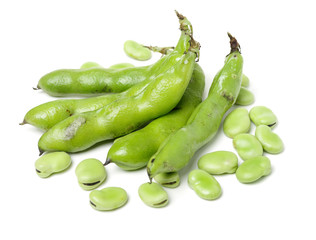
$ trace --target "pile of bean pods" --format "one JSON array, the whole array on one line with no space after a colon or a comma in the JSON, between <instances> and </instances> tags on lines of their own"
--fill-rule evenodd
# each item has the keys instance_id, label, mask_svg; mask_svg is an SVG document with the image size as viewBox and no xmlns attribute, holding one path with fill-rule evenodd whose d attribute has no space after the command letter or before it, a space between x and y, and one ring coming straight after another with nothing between
<instances>
[{"instance_id":1,"label":"pile of bean pods","mask_svg":"<svg viewBox=\"0 0 316 240\"><path fill-rule=\"evenodd\" d=\"M94 158L85 159L76 166L75 173L80 187L90 192L90 205L95 209L103 211L116 209L124 205L128 198L127 192L119 187L107 187L100 190L96 189L106 181L107 176L106 165L113 163L127 171L146 168L149 181L141 185L138 190L140 199L147 205L153 207L162 207L168 205L168 195L163 187L176 188L180 183L179 171L187 165L197 150L212 140L219 128L224 115L235 105L235 109L228 114L223 123L224 134L233 139L233 144L239 156L244 162L238 167L238 158L235 153L227 151L215 151L202 156L198 161L198 169L192 170L188 176L188 184L202 199L211 200L221 197L221 186L212 175L236 173L237 179L243 183L253 182L271 173L271 162L266 156L262 156L264 152L275 154L283 151L283 142L272 130L278 120L271 110L263 106L253 107L249 114L247 109L238 106L245 106L254 103L254 94L248 90L249 80L242 72L243 66L243 58L240 52L240 46L235 37L229 34L230 52L226 55L224 65L218 72L214 78L206 98L202 99L205 83L205 75L198 63L200 52L200 45L193 37L193 29L189 20L184 16L176 12L179 21L181 34L176 47L161 47L145 46L130 40L125 42L124 50L127 55L137 60L145 61L151 58L153 52L159 52L163 55L156 63L146 66L136 67L128 63L121 63L105 68L94 62L88 62L82 65L80 69L62 69L48 73L39 80L37 87L51 96L61 96L80 95L86 97L79 99L62 99L44 103L31 109L27 112L21 125L30 124L45 131L38 141L38 148L41 156L35 163L35 168L38 175L43 178L67 169L71 163L70 153L83 151L104 140L115 139L104 162ZM254 135L249 134L251 120L257 126Z\"/></svg>"}]
</instances>

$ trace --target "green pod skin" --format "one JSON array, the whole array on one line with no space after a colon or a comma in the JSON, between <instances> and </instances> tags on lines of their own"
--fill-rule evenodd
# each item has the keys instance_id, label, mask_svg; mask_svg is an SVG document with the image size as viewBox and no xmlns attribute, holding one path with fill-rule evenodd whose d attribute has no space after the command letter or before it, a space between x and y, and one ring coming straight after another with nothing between
<instances>
[{"instance_id":1,"label":"green pod skin","mask_svg":"<svg viewBox=\"0 0 316 240\"><path fill-rule=\"evenodd\" d=\"M154 73L161 68L160 64L154 64L152 65L132 68L110 69L99 68L77 69L65 69L57 70L47 74L40 79L37 86L37 89L41 89L52 96L65 96L82 94L86 95L108 93L115 93L122 92L128 89L132 86L145 80L152 77L152 73ZM190 42L193 32L192 26L186 17L176 12L180 24L181 36L176 48L179 53L184 52L190 48ZM192 48L191 52L193 49L199 58L199 49ZM157 62L164 61L164 57Z\"/></svg>"},{"instance_id":2,"label":"green pod skin","mask_svg":"<svg viewBox=\"0 0 316 240\"><path fill-rule=\"evenodd\" d=\"M108 94L100 96L81 99L65 99L52 101L45 103L33 108L27 112L22 123L19 125L29 124L46 131L59 122L73 115L85 112L92 111L96 110L103 107L112 102L125 97L130 97L138 94L142 92L148 85L153 79L165 71L170 67L170 64L174 64L179 56L178 54L172 54L174 55L169 55L162 58L156 63L159 68L156 72L152 73L150 77L142 82L135 85L125 91L121 93L112 94Z\"/></svg>"},{"instance_id":3,"label":"green pod skin","mask_svg":"<svg viewBox=\"0 0 316 240\"><path fill-rule=\"evenodd\" d=\"M267 157L263 156L258 156L250 159L242 163L238 168L236 172L236 176L238 180L242 183L251 183L256 181L260 179L261 177L269 175L271 172L271 165L270 161Z\"/></svg>"},{"instance_id":4,"label":"green pod skin","mask_svg":"<svg viewBox=\"0 0 316 240\"><path fill-rule=\"evenodd\" d=\"M101 190L93 190L89 195L90 202L90 206L97 210L102 211L107 211L114 210L123 206L127 203L128 197L128 196L125 190L119 187L108 187Z\"/></svg>"},{"instance_id":5,"label":"green pod skin","mask_svg":"<svg viewBox=\"0 0 316 240\"><path fill-rule=\"evenodd\" d=\"M184 126L196 106L201 102L205 84L205 76L201 67L196 63L190 82L181 100L176 107L176 108L169 113L149 123L146 127L115 140L108 152L106 164L112 162L125 170L135 170L146 166L150 158L158 149L164 140L173 132Z\"/></svg>"},{"instance_id":6,"label":"green pod skin","mask_svg":"<svg viewBox=\"0 0 316 240\"><path fill-rule=\"evenodd\" d=\"M183 16L177 13L179 20L181 32L180 38L177 44L175 54L168 54L157 61L151 68L152 71L145 81L139 83L125 91L121 93L105 95L83 99L67 99L51 101L40 105L28 111L24 118L23 122L19 125L30 124L46 131L59 122L75 114L96 110L103 107L112 102L125 97L130 97L140 93L158 76L162 74L178 61L178 59L190 46L189 41L192 34L192 27L190 22Z\"/></svg>"},{"instance_id":7,"label":"green pod skin","mask_svg":"<svg viewBox=\"0 0 316 240\"><path fill-rule=\"evenodd\" d=\"M249 132L251 124L251 122L249 116L248 110L244 108L236 108L231 112L227 115L223 123L223 130L226 136L230 138L233 138L239 134Z\"/></svg>"},{"instance_id":8,"label":"green pod skin","mask_svg":"<svg viewBox=\"0 0 316 240\"><path fill-rule=\"evenodd\" d=\"M284 148L284 146L283 142L280 137L276 134L272 132L271 128L265 125L261 125L256 128L255 135L260 142L264 150L265 151L272 154L277 154L282 152Z\"/></svg>"},{"instance_id":9,"label":"green pod skin","mask_svg":"<svg viewBox=\"0 0 316 240\"><path fill-rule=\"evenodd\" d=\"M144 66L146 67L141 67L118 69L93 68L83 69L62 69L51 72L43 76L38 82L37 89L41 89L51 96L66 96L83 94L87 95L107 93L116 93L124 91L134 85L147 79L152 71L152 66Z\"/></svg>"},{"instance_id":10,"label":"green pod skin","mask_svg":"<svg viewBox=\"0 0 316 240\"><path fill-rule=\"evenodd\" d=\"M176 50L168 56L179 54L175 64L171 65L169 69L162 74L158 75L140 94L113 102L98 110L74 115L57 124L43 134L38 143L40 153L47 151L54 151L58 149L62 149L67 152L76 152L84 150L99 142L110 139L116 138L127 134L137 129L147 122L165 114L172 110L178 104L186 89L191 78L195 64L195 60L201 46L189 34L188 45L184 55Z\"/></svg>"},{"instance_id":11,"label":"green pod skin","mask_svg":"<svg viewBox=\"0 0 316 240\"><path fill-rule=\"evenodd\" d=\"M188 183L191 188L195 191L197 195L203 199L208 200L214 200L220 197L222 192L220 184L217 181L213 176L209 174L205 171L200 169L195 169L190 172L188 176Z\"/></svg>"},{"instance_id":12,"label":"green pod skin","mask_svg":"<svg viewBox=\"0 0 316 240\"><path fill-rule=\"evenodd\" d=\"M217 132L224 114L235 102L239 92L241 84L241 79L243 63L243 59L239 51L239 45L236 40L229 34L231 41L231 53L226 58L224 66L215 77L210 88L209 95L203 102L198 105L190 117L186 125L168 137L160 147L158 151L151 158L147 165L147 172L150 180L156 175L163 172L171 172L178 171L186 166L196 151L210 141L215 136Z\"/></svg>"},{"instance_id":13,"label":"green pod skin","mask_svg":"<svg viewBox=\"0 0 316 240\"><path fill-rule=\"evenodd\" d=\"M235 103L237 105L245 106L253 104L255 100L254 94L250 91L247 89L243 87L241 87L239 94Z\"/></svg>"}]
</instances>

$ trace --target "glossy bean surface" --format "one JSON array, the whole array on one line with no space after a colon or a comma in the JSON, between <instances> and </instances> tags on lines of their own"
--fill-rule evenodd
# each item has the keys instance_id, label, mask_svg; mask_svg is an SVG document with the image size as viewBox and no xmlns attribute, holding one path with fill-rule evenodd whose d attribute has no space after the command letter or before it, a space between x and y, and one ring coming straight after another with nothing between
<instances>
[{"instance_id":1,"label":"glossy bean surface","mask_svg":"<svg viewBox=\"0 0 316 240\"><path fill-rule=\"evenodd\" d=\"M251 126L251 122L249 116L248 110L244 108L236 108L231 112L227 115L223 123L223 130L226 136L230 138L233 138L239 134L249 132Z\"/></svg>"},{"instance_id":2,"label":"glossy bean surface","mask_svg":"<svg viewBox=\"0 0 316 240\"><path fill-rule=\"evenodd\" d=\"M188 183L191 188L195 191L198 196L206 200L214 200L220 197L222 192L221 186L220 185L214 177L205 171L199 169L195 169L190 172L188 176Z\"/></svg>"},{"instance_id":3,"label":"glossy bean surface","mask_svg":"<svg viewBox=\"0 0 316 240\"><path fill-rule=\"evenodd\" d=\"M235 103L237 105L245 106L253 104L255 100L254 94L249 90L243 87L241 87L239 94Z\"/></svg>"},{"instance_id":4,"label":"glossy bean surface","mask_svg":"<svg viewBox=\"0 0 316 240\"><path fill-rule=\"evenodd\" d=\"M238 180L242 183L249 183L254 182L260 179L261 177L269 175L271 172L271 165L270 161L267 157L263 156L258 156L250 159L242 163L238 168L236 172L236 176Z\"/></svg>"},{"instance_id":5,"label":"glossy bean surface","mask_svg":"<svg viewBox=\"0 0 316 240\"><path fill-rule=\"evenodd\" d=\"M282 140L276 133L272 132L271 128L265 125L261 125L256 127L255 135L262 145L264 150L265 151L272 154L277 154L282 152L284 148L284 145Z\"/></svg>"},{"instance_id":6,"label":"glossy bean surface","mask_svg":"<svg viewBox=\"0 0 316 240\"><path fill-rule=\"evenodd\" d=\"M228 173L235 173L236 170L238 166L238 157L233 152L225 151L216 151L203 155L198 161L198 168L207 172L210 174L214 174L216 175Z\"/></svg>"},{"instance_id":7,"label":"glossy bean surface","mask_svg":"<svg viewBox=\"0 0 316 240\"><path fill-rule=\"evenodd\" d=\"M263 153L263 149L261 144L259 140L254 136L250 134L244 133L245 134L240 134L234 137L233 141L233 145L236 150L237 150L238 154L243 160L247 160L257 156L261 156Z\"/></svg>"},{"instance_id":8,"label":"glossy bean surface","mask_svg":"<svg viewBox=\"0 0 316 240\"><path fill-rule=\"evenodd\" d=\"M140 186L138 190L139 197L140 197L143 202L147 205L151 207L157 208L166 206L168 203L168 196L167 192L157 183L153 182L151 183L145 183Z\"/></svg>"},{"instance_id":9,"label":"glossy bean surface","mask_svg":"<svg viewBox=\"0 0 316 240\"><path fill-rule=\"evenodd\" d=\"M39 177L46 178L48 177L54 173L57 173L63 171L68 168L71 164L71 158L67 153L63 152L51 152L53 153L48 153L42 156L36 160L35 165L35 169Z\"/></svg>"},{"instance_id":10,"label":"glossy bean surface","mask_svg":"<svg viewBox=\"0 0 316 240\"><path fill-rule=\"evenodd\" d=\"M244 74L242 74L242 79L241 86L244 87L248 87L250 83L249 78Z\"/></svg>"},{"instance_id":11,"label":"glossy bean surface","mask_svg":"<svg viewBox=\"0 0 316 240\"><path fill-rule=\"evenodd\" d=\"M250 118L255 125L257 126L262 125L266 125L270 127L274 127L275 126L277 122L277 118L275 114L272 111L272 110L264 106L256 106L252 108L249 113Z\"/></svg>"},{"instance_id":12,"label":"glossy bean surface","mask_svg":"<svg viewBox=\"0 0 316 240\"><path fill-rule=\"evenodd\" d=\"M149 60L151 58L152 54L150 50L142 45L132 40L127 40L124 44L124 50L127 55L132 58L136 60L143 61Z\"/></svg>"},{"instance_id":13,"label":"glossy bean surface","mask_svg":"<svg viewBox=\"0 0 316 240\"><path fill-rule=\"evenodd\" d=\"M178 173L176 172L170 172L168 173L163 173L159 174L154 177L154 180L161 185L168 188L175 188L179 186L180 184L180 177Z\"/></svg>"},{"instance_id":14,"label":"glossy bean surface","mask_svg":"<svg viewBox=\"0 0 316 240\"><path fill-rule=\"evenodd\" d=\"M91 158L81 161L77 166L75 172L80 187L85 190L91 190L96 188L102 184L105 180L107 176L107 174L102 162L97 159Z\"/></svg>"},{"instance_id":15,"label":"glossy bean surface","mask_svg":"<svg viewBox=\"0 0 316 240\"><path fill-rule=\"evenodd\" d=\"M102 211L107 211L114 210L121 207L125 205L128 199L128 196L125 190L119 187L108 187L101 190L93 190L89 195L90 202L90 206L97 210Z\"/></svg>"}]
</instances>

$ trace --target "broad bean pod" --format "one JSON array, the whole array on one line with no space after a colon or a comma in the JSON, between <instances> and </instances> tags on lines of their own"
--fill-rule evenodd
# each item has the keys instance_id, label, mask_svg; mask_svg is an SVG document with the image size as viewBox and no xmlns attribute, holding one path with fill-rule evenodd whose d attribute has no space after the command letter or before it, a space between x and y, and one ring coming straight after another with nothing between
<instances>
[{"instance_id":1,"label":"broad bean pod","mask_svg":"<svg viewBox=\"0 0 316 240\"><path fill-rule=\"evenodd\" d=\"M133 170L141 168L147 165L147 163L152 155L156 152L163 141L173 132L184 126L196 106L201 102L205 84L205 76L201 67L196 62L191 80L181 100L176 107L176 108L169 113L149 123L146 127L115 140L108 153L105 165L111 162L113 162L124 170Z\"/></svg>"},{"instance_id":2,"label":"broad bean pod","mask_svg":"<svg viewBox=\"0 0 316 240\"><path fill-rule=\"evenodd\" d=\"M62 69L51 72L43 76L39 81L36 89L41 89L52 96L65 96L81 94L89 95L93 94L112 93L122 92L128 89L132 86L149 78L153 72L157 71L161 66L154 64L152 65L132 68L114 69L95 68L81 69ZM180 29L185 36L178 42L177 49L179 51L183 50L189 47L189 43L188 41L193 32L191 23L182 15L176 12L180 23Z\"/></svg>"},{"instance_id":3,"label":"broad bean pod","mask_svg":"<svg viewBox=\"0 0 316 240\"><path fill-rule=\"evenodd\" d=\"M210 88L208 97L203 102L198 105L190 117L186 125L174 133L170 135L160 147L158 151L154 154L148 163L147 167L147 171L150 181L156 175L163 172L171 172L178 171L188 164L188 163L196 151L207 143L216 135L222 119L227 110L235 103L240 89L243 63L243 59L240 53L240 48L236 39L229 34L230 39L231 51L226 57L224 66L217 74L214 79Z\"/></svg>"},{"instance_id":4,"label":"broad bean pod","mask_svg":"<svg viewBox=\"0 0 316 240\"><path fill-rule=\"evenodd\" d=\"M180 21L180 28L182 32L178 45L180 44L179 48L169 55L177 54L176 63L172 65L164 73L159 75L139 94L131 97L120 99L105 106L97 110L79 114L70 117L57 124L43 134L38 143L40 153L47 151L55 151L61 149L67 152L76 152L84 150L99 142L109 139L116 138L127 134L137 129L147 122L165 114L172 110L179 102L187 87L192 75L195 64L195 60L199 55L200 44L193 39L191 31L192 28L186 18L178 14Z\"/></svg>"},{"instance_id":5,"label":"broad bean pod","mask_svg":"<svg viewBox=\"0 0 316 240\"><path fill-rule=\"evenodd\" d=\"M43 130L47 130L59 122L73 115L85 112L92 111L99 109L103 107L112 102L122 98L129 97L136 95L140 93L147 87L149 83L159 75L163 74L166 70L170 68L170 64L174 64L179 56L174 54L165 56L157 61L154 65L157 65L157 70L153 72L143 81L135 85L123 92L119 93L108 94L100 96L81 99L63 99L51 101L40 105L33 108L27 112L22 123L19 125L30 124L34 126Z\"/></svg>"}]
</instances>

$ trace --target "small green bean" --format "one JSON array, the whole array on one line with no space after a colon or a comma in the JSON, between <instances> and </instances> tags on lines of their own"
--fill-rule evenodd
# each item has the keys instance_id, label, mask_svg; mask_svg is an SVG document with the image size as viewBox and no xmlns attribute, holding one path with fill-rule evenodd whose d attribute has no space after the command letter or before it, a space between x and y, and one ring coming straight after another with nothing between
<instances>
[{"instance_id":1,"label":"small green bean","mask_svg":"<svg viewBox=\"0 0 316 240\"><path fill-rule=\"evenodd\" d=\"M267 157L263 156L259 156L252 158L242 163L238 168L236 172L236 176L238 180L242 183L250 183L256 181L262 177L265 176L269 175L271 172L271 165L270 161Z\"/></svg>"},{"instance_id":2,"label":"small green bean","mask_svg":"<svg viewBox=\"0 0 316 240\"><path fill-rule=\"evenodd\" d=\"M247 160L254 157L259 156L261 156L263 153L263 149L261 144L257 138L251 134L243 133L244 134L240 134L234 137L233 142L233 144L239 155L243 160Z\"/></svg>"},{"instance_id":3,"label":"small green bean","mask_svg":"<svg viewBox=\"0 0 316 240\"><path fill-rule=\"evenodd\" d=\"M254 94L252 92L247 89L243 87L241 87L240 90L239 94L235 103L236 105L240 105L244 106L251 105L253 102L254 104L255 99Z\"/></svg>"},{"instance_id":4,"label":"small green bean","mask_svg":"<svg viewBox=\"0 0 316 240\"><path fill-rule=\"evenodd\" d=\"M266 125L270 127L274 127L277 122L277 118L275 114L268 108L264 106L256 106L252 108L249 113L250 117L250 118L254 123L257 126L262 125Z\"/></svg>"},{"instance_id":5,"label":"small green bean","mask_svg":"<svg viewBox=\"0 0 316 240\"><path fill-rule=\"evenodd\" d=\"M224 121L223 126L223 130L227 137L233 138L239 134L249 132L250 126L251 126L251 122L249 117L248 110L244 108L237 108L228 114Z\"/></svg>"},{"instance_id":6,"label":"small green bean","mask_svg":"<svg viewBox=\"0 0 316 240\"><path fill-rule=\"evenodd\" d=\"M98 160L93 158L89 158L82 161L77 165L75 172L78 179L78 182L81 188L85 190L91 190L96 188L102 184L105 180L107 176L106 170L105 169L101 161Z\"/></svg>"},{"instance_id":7,"label":"small green bean","mask_svg":"<svg viewBox=\"0 0 316 240\"><path fill-rule=\"evenodd\" d=\"M206 200L213 200L219 198L222 192L221 187L215 178L211 175L206 172L206 171L198 169L197 169L190 171L188 178L188 183L191 188L195 191L198 196Z\"/></svg>"},{"instance_id":8,"label":"small green bean","mask_svg":"<svg viewBox=\"0 0 316 240\"><path fill-rule=\"evenodd\" d=\"M238 166L238 157L233 152L225 151L215 151L217 152L213 152L203 155L198 161L198 168L207 172L210 174L218 174L231 173L235 173L236 170Z\"/></svg>"},{"instance_id":9,"label":"small green bean","mask_svg":"<svg viewBox=\"0 0 316 240\"><path fill-rule=\"evenodd\" d=\"M263 147L264 151L269 152L267 153L277 154L283 151L284 147L283 143L280 137L276 134L272 132L271 128L265 125L261 125L256 127L255 135L257 138L261 143Z\"/></svg>"},{"instance_id":10,"label":"small green bean","mask_svg":"<svg viewBox=\"0 0 316 240\"><path fill-rule=\"evenodd\" d=\"M121 207L126 204L127 200L128 200L128 196L125 190L119 187L108 187L101 190L93 190L89 195L90 201L90 205L95 209L101 211L107 211L116 209Z\"/></svg>"},{"instance_id":11,"label":"small green bean","mask_svg":"<svg viewBox=\"0 0 316 240\"><path fill-rule=\"evenodd\" d=\"M136 42L131 40L127 40L124 44L124 50L127 55L132 58L136 60L143 61L148 60L151 58L152 54L150 50L142 45Z\"/></svg>"},{"instance_id":12,"label":"small green bean","mask_svg":"<svg viewBox=\"0 0 316 240\"><path fill-rule=\"evenodd\" d=\"M138 190L138 192L139 196L144 203L149 206L157 208L166 206L168 203L168 196L167 192L157 183L154 182L150 183L145 183L140 186Z\"/></svg>"},{"instance_id":13,"label":"small green bean","mask_svg":"<svg viewBox=\"0 0 316 240\"><path fill-rule=\"evenodd\" d=\"M63 152L51 152L53 153L48 153L40 157L40 158L36 160L35 165L36 172L40 177L45 178L46 178L52 174L55 173L63 171L68 168L71 164L71 159L69 155L67 153Z\"/></svg>"},{"instance_id":14,"label":"small green bean","mask_svg":"<svg viewBox=\"0 0 316 240\"><path fill-rule=\"evenodd\" d=\"M85 63L81 65L80 69L84 69L95 68L95 67L99 68L103 68L101 65L95 62L85 62Z\"/></svg>"},{"instance_id":15,"label":"small green bean","mask_svg":"<svg viewBox=\"0 0 316 240\"><path fill-rule=\"evenodd\" d=\"M161 173L155 176L154 179L156 182L165 187L171 188L175 188L179 186L180 182L180 178L178 173L176 172L169 172L167 173Z\"/></svg>"},{"instance_id":16,"label":"small green bean","mask_svg":"<svg viewBox=\"0 0 316 240\"><path fill-rule=\"evenodd\" d=\"M242 74L242 79L241 86L244 87L248 87L249 85L249 78L244 74Z\"/></svg>"},{"instance_id":17,"label":"small green bean","mask_svg":"<svg viewBox=\"0 0 316 240\"><path fill-rule=\"evenodd\" d=\"M136 67L132 64L128 63L117 63L119 64L115 64L109 67L111 69L120 69L127 68Z\"/></svg>"}]
</instances>

